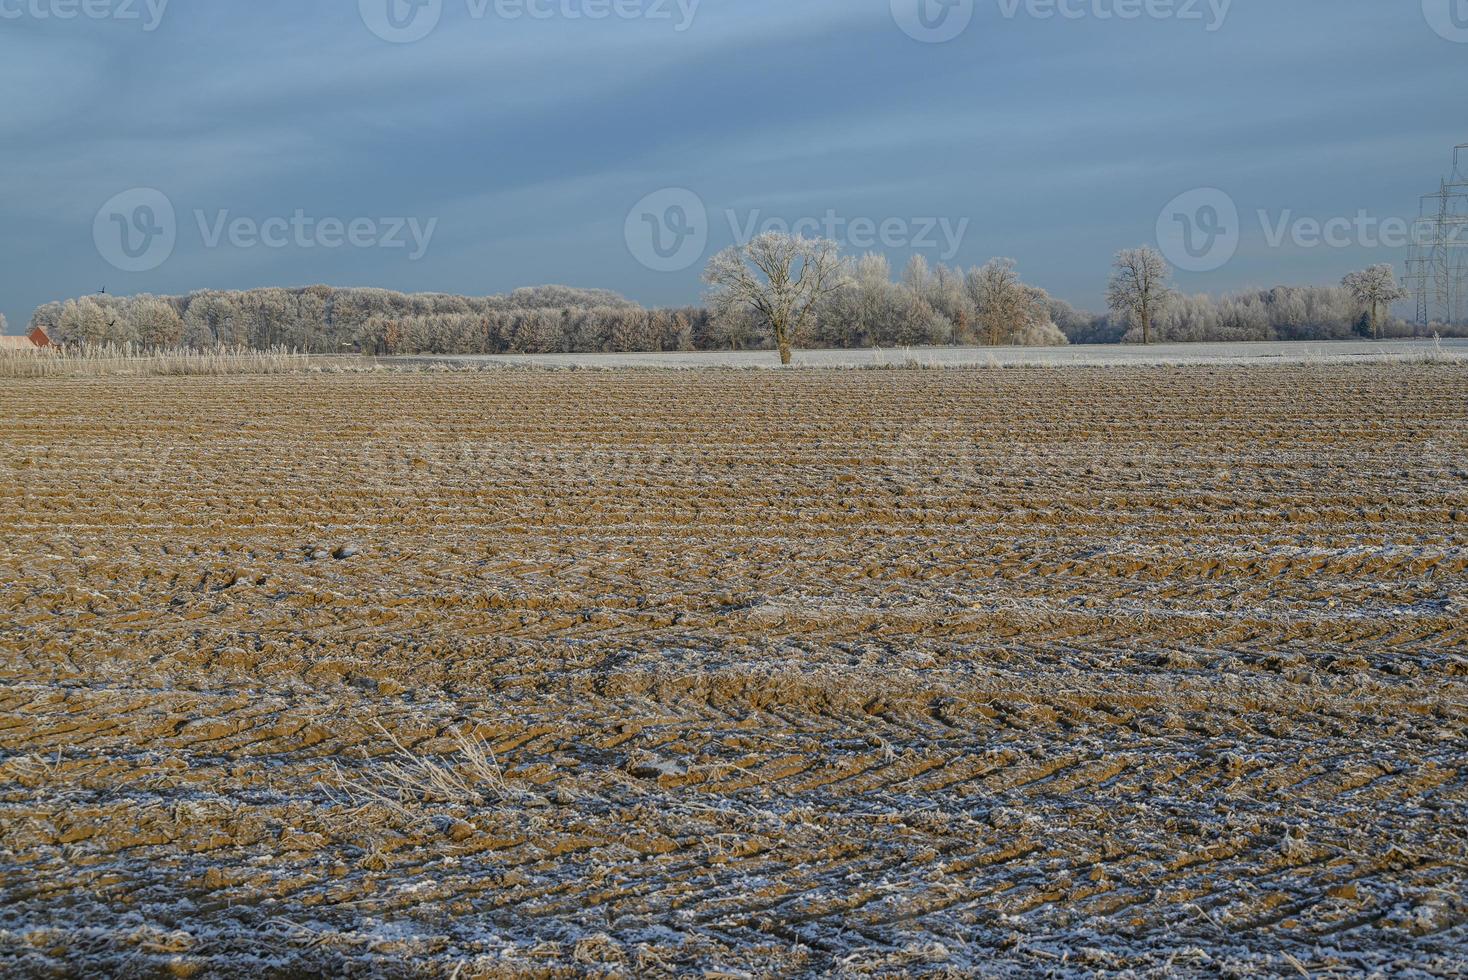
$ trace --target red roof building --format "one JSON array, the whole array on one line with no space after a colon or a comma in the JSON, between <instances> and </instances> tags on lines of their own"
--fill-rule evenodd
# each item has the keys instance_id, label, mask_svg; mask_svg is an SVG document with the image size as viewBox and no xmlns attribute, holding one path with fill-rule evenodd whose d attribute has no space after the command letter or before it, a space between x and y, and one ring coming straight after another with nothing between
<instances>
[{"instance_id":1,"label":"red roof building","mask_svg":"<svg viewBox=\"0 0 1468 980\"><path fill-rule=\"evenodd\" d=\"M36 327L24 336L0 336L0 350L17 351L58 350L60 346L53 342L47 333L42 328Z\"/></svg>"}]
</instances>

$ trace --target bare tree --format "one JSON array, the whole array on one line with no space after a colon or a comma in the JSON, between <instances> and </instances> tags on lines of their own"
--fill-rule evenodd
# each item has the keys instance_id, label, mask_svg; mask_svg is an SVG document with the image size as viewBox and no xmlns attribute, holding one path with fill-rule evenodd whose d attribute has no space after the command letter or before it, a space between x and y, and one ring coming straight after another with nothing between
<instances>
[{"instance_id":1,"label":"bare tree","mask_svg":"<svg viewBox=\"0 0 1468 980\"><path fill-rule=\"evenodd\" d=\"M813 322L817 306L846 283L837 243L824 239L810 239L766 232L744 245L731 247L712 258L704 274L704 281L710 285L709 304L721 318L745 310L751 311L768 324L779 350L782 366L792 364L792 344Z\"/></svg>"},{"instance_id":2,"label":"bare tree","mask_svg":"<svg viewBox=\"0 0 1468 980\"><path fill-rule=\"evenodd\" d=\"M1393 266L1386 264L1379 264L1362 271L1349 274L1342 280L1342 285L1350 294L1355 301L1368 310L1373 339L1380 340L1380 312L1399 300L1406 298L1408 292L1398 283Z\"/></svg>"},{"instance_id":3,"label":"bare tree","mask_svg":"<svg viewBox=\"0 0 1468 980\"><path fill-rule=\"evenodd\" d=\"M1171 294L1171 289L1167 282L1172 270L1162 255L1152 248L1144 246L1136 249L1123 250L1116 256L1113 274L1107 292L1108 305L1112 311L1128 316L1142 327L1143 344L1151 344L1153 321L1162 313Z\"/></svg>"}]
</instances>

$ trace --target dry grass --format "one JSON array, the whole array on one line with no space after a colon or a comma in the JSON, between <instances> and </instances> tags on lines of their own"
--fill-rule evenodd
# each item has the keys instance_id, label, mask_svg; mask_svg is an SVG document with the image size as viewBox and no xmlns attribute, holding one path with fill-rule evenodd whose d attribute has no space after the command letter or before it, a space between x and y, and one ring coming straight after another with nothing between
<instances>
[{"instance_id":1,"label":"dry grass","mask_svg":"<svg viewBox=\"0 0 1468 980\"><path fill-rule=\"evenodd\" d=\"M110 345L80 350L44 351L0 351L0 379L129 376L145 377L263 375L297 373L329 367L340 369L366 363L354 358L318 358L282 347L266 351L227 347L205 350L182 348L153 349Z\"/></svg>"},{"instance_id":2,"label":"dry grass","mask_svg":"<svg viewBox=\"0 0 1468 980\"><path fill-rule=\"evenodd\" d=\"M445 761L417 754L404 746L396 737L378 722L374 722L375 730L392 744L394 751L388 761L373 761L362 775L350 775L337 766L337 786L354 805L378 804L411 822L422 817L420 807L447 804L463 807L482 808L511 799L517 795L508 784L492 749L474 732L458 732L451 737L457 749L456 757Z\"/></svg>"},{"instance_id":3,"label":"dry grass","mask_svg":"<svg viewBox=\"0 0 1468 980\"><path fill-rule=\"evenodd\" d=\"M353 373L308 376L13 380L0 387L0 969L14 975L563 976L668 971L682 975L1458 975L1468 929L1468 366L1321 366L904 371Z\"/></svg>"}]
</instances>

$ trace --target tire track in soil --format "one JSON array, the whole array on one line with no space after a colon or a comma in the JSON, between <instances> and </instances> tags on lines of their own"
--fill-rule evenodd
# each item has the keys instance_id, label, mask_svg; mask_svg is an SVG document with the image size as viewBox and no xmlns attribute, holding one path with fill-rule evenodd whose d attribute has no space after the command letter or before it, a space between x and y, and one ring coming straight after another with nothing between
<instances>
[{"instance_id":1,"label":"tire track in soil","mask_svg":"<svg viewBox=\"0 0 1468 980\"><path fill-rule=\"evenodd\" d=\"M909 372L590 372L18 382L0 391L0 960L16 972L145 970L188 974L318 970L447 976L588 971L931 972L1392 970L1454 975L1467 945L1468 685L1468 370L1445 365ZM394 783L395 739L418 759L467 772L455 735L472 730L492 748L498 772L475 803ZM356 558L311 558L349 544Z\"/></svg>"}]
</instances>

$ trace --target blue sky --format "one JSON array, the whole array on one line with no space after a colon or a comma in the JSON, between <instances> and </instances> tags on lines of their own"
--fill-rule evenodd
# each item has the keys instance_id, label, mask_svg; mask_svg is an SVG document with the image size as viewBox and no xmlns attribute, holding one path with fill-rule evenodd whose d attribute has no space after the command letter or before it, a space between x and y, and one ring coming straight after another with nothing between
<instances>
[{"instance_id":1,"label":"blue sky","mask_svg":"<svg viewBox=\"0 0 1468 980\"><path fill-rule=\"evenodd\" d=\"M888 252L898 269L915 253L968 266L1012 255L1025 278L1085 307L1099 307L1112 253L1157 238L1158 215L1175 196L1197 188L1221 188L1242 213L1237 254L1219 268L1177 277L1188 292L1337 280L1349 269L1406 256L1357 231L1343 247L1271 246L1256 213L1271 219L1407 218L1450 166L1452 145L1468 142L1468 44L1435 27L1419 0L1233 0L1218 23L1219 0L1198 2L1199 16L1107 17L1137 0L1061 0L1076 17L1043 17L1047 0L975 0L971 23L947 43L923 43L900 30L890 0L701 0L688 24L676 0L618 0L633 17L575 18L613 0L528 0L549 16L506 18L520 0L445 0L435 29L414 43L388 43L369 28L374 0L170 0L126 0L88 0L108 16L57 18L71 0L0 0L0 308L17 332L38 303L106 288L116 294L317 283L483 294L547 282L610 288L651 305L696 302L701 260L671 272L646 267L625 231L635 203L662 188L688 188L707 209L708 254L731 242L731 223L827 216L905 223ZM157 189L176 210L176 243L157 267L124 272L97 245L98 208L135 188ZM334 246L310 233L264 246L246 234L210 241L221 220L281 224L295 216L360 223L360 243ZM396 218L434 228L424 250L390 247ZM919 218L966 228L955 252ZM1193 0L1151 0L1164 12Z\"/></svg>"}]
</instances>

